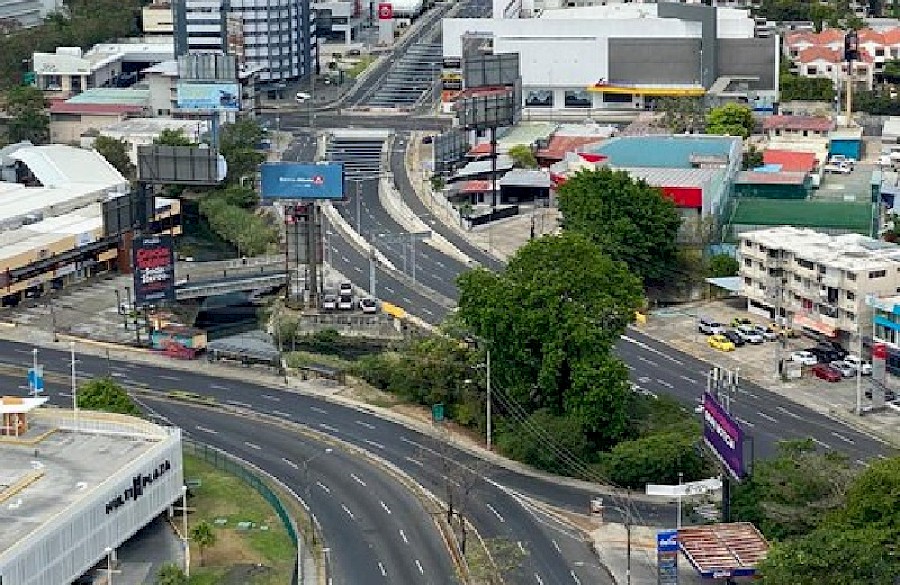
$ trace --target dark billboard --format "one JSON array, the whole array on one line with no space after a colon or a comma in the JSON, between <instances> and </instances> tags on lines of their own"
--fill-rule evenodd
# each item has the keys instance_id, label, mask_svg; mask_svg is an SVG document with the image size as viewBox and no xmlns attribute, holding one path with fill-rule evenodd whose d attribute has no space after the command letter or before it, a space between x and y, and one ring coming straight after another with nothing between
<instances>
[{"instance_id":1,"label":"dark billboard","mask_svg":"<svg viewBox=\"0 0 900 585\"><path fill-rule=\"evenodd\" d=\"M174 240L171 235L137 237L133 240L132 249L132 258L134 281L134 289L135 305L157 304L163 301L173 301L175 297L175 273Z\"/></svg>"},{"instance_id":2,"label":"dark billboard","mask_svg":"<svg viewBox=\"0 0 900 585\"><path fill-rule=\"evenodd\" d=\"M711 393L704 393L703 400L703 414L704 440L732 477L739 480L745 476L747 471L745 466L744 449L745 437L743 431L734 419L719 403Z\"/></svg>"}]
</instances>

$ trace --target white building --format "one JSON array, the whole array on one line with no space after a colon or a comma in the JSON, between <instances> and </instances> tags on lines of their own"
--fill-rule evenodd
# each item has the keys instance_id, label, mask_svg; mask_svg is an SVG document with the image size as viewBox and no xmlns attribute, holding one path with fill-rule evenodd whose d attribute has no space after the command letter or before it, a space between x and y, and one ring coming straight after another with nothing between
<instances>
[{"instance_id":1,"label":"white building","mask_svg":"<svg viewBox=\"0 0 900 585\"><path fill-rule=\"evenodd\" d=\"M119 123L107 126L99 129L99 135L123 141L127 145L131 162L137 166L137 151L139 146L152 145L155 139L159 137L164 130L180 132L189 140L194 143L199 143L202 137L208 130L209 125L208 121L202 120L175 119L169 118L130 118Z\"/></svg>"},{"instance_id":2,"label":"white building","mask_svg":"<svg viewBox=\"0 0 900 585\"><path fill-rule=\"evenodd\" d=\"M754 39L754 21L745 11L676 4L627 4L544 10L535 18L518 18L517 3L494 7L503 18L450 18L443 21L443 55L446 62L464 60L465 39L477 39L481 47L488 47L495 53L519 53L524 105L531 114L564 110L583 115L594 109L643 109L650 106L656 96L703 96L719 78L746 78L748 96L754 104L759 100L771 104L777 94L778 38ZM453 79L453 72L444 71L444 79Z\"/></svg>"},{"instance_id":3,"label":"white building","mask_svg":"<svg viewBox=\"0 0 900 585\"><path fill-rule=\"evenodd\" d=\"M18 427L15 434L30 441L0 443L4 482L0 494L10 485L18 490L8 499L4 499L3 520L0 524L0 579L4 585L59 585L72 582L104 559L132 536L182 497L184 486L180 429L160 426L128 416L80 411L76 418L70 410L38 408L27 413L29 426L23 437ZM11 409L20 401L4 399L0 406L8 402Z\"/></svg>"},{"instance_id":4,"label":"white building","mask_svg":"<svg viewBox=\"0 0 900 585\"><path fill-rule=\"evenodd\" d=\"M166 35L170 36L174 34L174 17L171 3L164 0L159 0L141 8L142 24L142 29L145 35Z\"/></svg>"},{"instance_id":5,"label":"white building","mask_svg":"<svg viewBox=\"0 0 900 585\"><path fill-rule=\"evenodd\" d=\"M828 336L849 338L861 331L867 335L872 322L872 309L866 305L867 295L881 296L894 295L900 286L900 246L856 234L833 236L808 229L784 226L741 233L738 254L742 284L742 295L746 297L749 311L773 319L777 313L791 320L795 327L804 327Z\"/></svg>"}]
</instances>

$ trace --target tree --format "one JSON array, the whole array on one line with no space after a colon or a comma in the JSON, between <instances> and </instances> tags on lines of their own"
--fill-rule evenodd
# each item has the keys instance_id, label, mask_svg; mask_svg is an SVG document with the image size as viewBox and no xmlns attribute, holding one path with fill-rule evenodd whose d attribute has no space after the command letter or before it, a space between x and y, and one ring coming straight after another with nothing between
<instances>
[{"instance_id":1,"label":"tree","mask_svg":"<svg viewBox=\"0 0 900 585\"><path fill-rule=\"evenodd\" d=\"M705 109L701 99L688 97L676 97L674 98L660 98L656 103L655 110L662 112L662 125L673 133L690 133L702 131L704 124Z\"/></svg>"},{"instance_id":2,"label":"tree","mask_svg":"<svg viewBox=\"0 0 900 585\"><path fill-rule=\"evenodd\" d=\"M35 144L42 144L49 141L49 117L45 111L47 104L42 92L35 87L14 87L7 91L4 97L4 109L12 118L8 125L8 135L11 142L29 141Z\"/></svg>"},{"instance_id":3,"label":"tree","mask_svg":"<svg viewBox=\"0 0 900 585\"><path fill-rule=\"evenodd\" d=\"M873 461L859 477L852 484L846 494L846 503L844 509L834 520L841 525L857 528L876 528L889 530L900 536L900 456L887 459ZM894 542L900 542L899 538Z\"/></svg>"},{"instance_id":4,"label":"tree","mask_svg":"<svg viewBox=\"0 0 900 585\"><path fill-rule=\"evenodd\" d=\"M737 260L732 256L728 254L717 254L710 257L708 265L708 272L709 276L715 278L737 276L740 266Z\"/></svg>"},{"instance_id":5,"label":"tree","mask_svg":"<svg viewBox=\"0 0 900 585\"><path fill-rule=\"evenodd\" d=\"M202 521L194 525L190 530L190 539L197 545L199 554L199 563L202 567L204 563L204 551L209 548L215 545L217 537L212 526L207 521Z\"/></svg>"},{"instance_id":6,"label":"tree","mask_svg":"<svg viewBox=\"0 0 900 585\"><path fill-rule=\"evenodd\" d=\"M189 585L189 580L182 569L177 565L173 563L166 563L159 568L156 579L156 585Z\"/></svg>"},{"instance_id":7,"label":"tree","mask_svg":"<svg viewBox=\"0 0 900 585\"><path fill-rule=\"evenodd\" d=\"M514 145L508 149L508 154L513 161L514 166L520 168L532 169L538 166L536 158L531 148L526 145Z\"/></svg>"},{"instance_id":8,"label":"tree","mask_svg":"<svg viewBox=\"0 0 900 585\"><path fill-rule=\"evenodd\" d=\"M228 164L227 179L228 183L236 183L244 176L255 173L258 166L265 161L265 155L257 150L257 146L265 136L265 132L255 120L245 118L224 126L221 130L219 140L219 151L225 158Z\"/></svg>"},{"instance_id":9,"label":"tree","mask_svg":"<svg viewBox=\"0 0 900 585\"><path fill-rule=\"evenodd\" d=\"M564 229L584 234L600 246L601 251L612 258L626 263L631 272L645 281L663 281L671 274L676 262L676 239L681 222L675 203L664 196L659 189L649 186L644 180L634 180L626 172L605 169L581 171L572 176L558 190L558 200Z\"/></svg>"},{"instance_id":10,"label":"tree","mask_svg":"<svg viewBox=\"0 0 900 585\"><path fill-rule=\"evenodd\" d=\"M479 268L458 277L460 293L458 320L467 331L489 341L492 363L492 381L500 394L518 404L528 413L544 408L556 416L573 416L596 447L608 446L624 435L627 425L626 408L630 390L624 365L608 353L643 302L640 283L623 264L603 254L600 248L581 234L569 231L557 236L545 236L529 242L519 250L500 275Z\"/></svg>"},{"instance_id":11,"label":"tree","mask_svg":"<svg viewBox=\"0 0 900 585\"><path fill-rule=\"evenodd\" d=\"M728 103L721 106L713 108L709 111L706 117L706 130L707 134L738 136L746 139L752 134L755 124L752 112L749 107L733 103Z\"/></svg>"},{"instance_id":12,"label":"tree","mask_svg":"<svg viewBox=\"0 0 900 585\"><path fill-rule=\"evenodd\" d=\"M138 416L142 413L134 403L125 389L110 378L105 377L93 379L83 384L78 388L77 401L79 408Z\"/></svg>"},{"instance_id":13,"label":"tree","mask_svg":"<svg viewBox=\"0 0 900 585\"><path fill-rule=\"evenodd\" d=\"M825 78L809 77L805 77L790 73L782 73L780 77L780 98L782 102L794 100L813 101L822 101L832 104L836 95L833 83L831 79Z\"/></svg>"},{"instance_id":14,"label":"tree","mask_svg":"<svg viewBox=\"0 0 900 585\"><path fill-rule=\"evenodd\" d=\"M641 489L648 483L657 483L670 484L679 482L679 472L687 482L703 478L708 470L705 462L696 449L697 431L693 430L677 430L655 433L638 439L623 441L614 446L603 460L603 466L612 484Z\"/></svg>"},{"instance_id":15,"label":"tree","mask_svg":"<svg viewBox=\"0 0 900 585\"><path fill-rule=\"evenodd\" d=\"M194 145L181 129L167 129L162 130L159 136L157 136L152 142L157 145L180 146L190 146Z\"/></svg>"},{"instance_id":16,"label":"tree","mask_svg":"<svg viewBox=\"0 0 900 585\"><path fill-rule=\"evenodd\" d=\"M749 145L748 148L743 151L742 156L742 170L750 170L759 167L764 163L763 154L754 145Z\"/></svg>"},{"instance_id":17,"label":"tree","mask_svg":"<svg viewBox=\"0 0 900 585\"><path fill-rule=\"evenodd\" d=\"M129 148L128 143L122 140L100 135L95 138L93 148L101 155L127 179L134 179L136 168L132 163L128 152Z\"/></svg>"}]
</instances>

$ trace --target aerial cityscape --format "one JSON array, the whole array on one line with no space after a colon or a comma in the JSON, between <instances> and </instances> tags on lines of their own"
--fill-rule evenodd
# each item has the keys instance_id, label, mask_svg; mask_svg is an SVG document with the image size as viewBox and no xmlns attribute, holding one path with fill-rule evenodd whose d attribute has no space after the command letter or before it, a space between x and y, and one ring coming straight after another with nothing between
<instances>
[{"instance_id":1,"label":"aerial cityscape","mask_svg":"<svg viewBox=\"0 0 900 585\"><path fill-rule=\"evenodd\" d=\"M577 0L0 0L0 550L0 585L670 585L761 582L770 585L900 585L900 223L900 5L890 0Z\"/></svg>"}]
</instances>

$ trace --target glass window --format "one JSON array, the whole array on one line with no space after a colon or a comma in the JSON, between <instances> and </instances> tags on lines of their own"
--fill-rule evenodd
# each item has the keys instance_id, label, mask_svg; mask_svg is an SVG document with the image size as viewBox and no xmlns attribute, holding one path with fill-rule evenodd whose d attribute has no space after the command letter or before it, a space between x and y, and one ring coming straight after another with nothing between
<instances>
[{"instance_id":1,"label":"glass window","mask_svg":"<svg viewBox=\"0 0 900 585\"><path fill-rule=\"evenodd\" d=\"M634 100L632 94L619 94L603 93L603 101L606 103L630 103Z\"/></svg>"},{"instance_id":2,"label":"glass window","mask_svg":"<svg viewBox=\"0 0 900 585\"><path fill-rule=\"evenodd\" d=\"M590 108L592 105L592 98L590 93L585 90L567 90L565 93L565 100L564 98L565 107L570 108Z\"/></svg>"},{"instance_id":3,"label":"glass window","mask_svg":"<svg viewBox=\"0 0 900 585\"><path fill-rule=\"evenodd\" d=\"M526 93L525 104L526 107L553 107L554 102L552 90L531 90Z\"/></svg>"}]
</instances>

